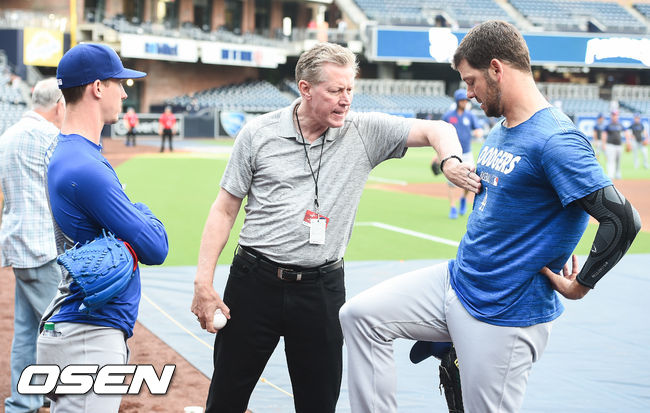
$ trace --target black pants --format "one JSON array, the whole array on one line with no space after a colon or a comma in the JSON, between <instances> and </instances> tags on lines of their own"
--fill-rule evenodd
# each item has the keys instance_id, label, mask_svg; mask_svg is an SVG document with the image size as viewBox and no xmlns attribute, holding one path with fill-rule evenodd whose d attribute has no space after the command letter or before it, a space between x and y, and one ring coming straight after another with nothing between
<instances>
[{"instance_id":1,"label":"black pants","mask_svg":"<svg viewBox=\"0 0 650 413\"><path fill-rule=\"evenodd\" d=\"M251 394L279 340L280 336L284 337L286 358L293 391L295 408L297 413L334 413L339 395L342 372L342 351L343 337L337 313L345 300L344 272L343 267L312 280L294 282L282 281L273 274L240 257L235 255L223 299L231 311L231 318L226 326L216 334L214 350L214 371L207 400L206 413L242 413L246 410Z\"/></svg>"},{"instance_id":2,"label":"black pants","mask_svg":"<svg viewBox=\"0 0 650 413\"><path fill-rule=\"evenodd\" d=\"M161 147L160 152L164 151L165 144L165 140L168 140L169 144L169 147L170 151L173 151L172 144L172 129L163 129L163 132L161 136Z\"/></svg>"},{"instance_id":3,"label":"black pants","mask_svg":"<svg viewBox=\"0 0 650 413\"><path fill-rule=\"evenodd\" d=\"M136 140L135 133L133 129L134 128L130 128L126 135L126 146L135 146L136 144Z\"/></svg>"}]
</instances>

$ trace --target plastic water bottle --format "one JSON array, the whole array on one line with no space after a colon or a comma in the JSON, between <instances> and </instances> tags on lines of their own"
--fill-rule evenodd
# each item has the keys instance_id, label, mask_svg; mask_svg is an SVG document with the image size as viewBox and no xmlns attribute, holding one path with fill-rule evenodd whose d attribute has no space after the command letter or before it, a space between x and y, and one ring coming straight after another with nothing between
<instances>
[{"instance_id":1,"label":"plastic water bottle","mask_svg":"<svg viewBox=\"0 0 650 413\"><path fill-rule=\"evenodd\" d=\"M43 332L43 336L48 337L55 337L59 335L61 333L56 332L55 329L55 323L53 322L46 322L44 326Z\"/></svg>"}]
</instances>

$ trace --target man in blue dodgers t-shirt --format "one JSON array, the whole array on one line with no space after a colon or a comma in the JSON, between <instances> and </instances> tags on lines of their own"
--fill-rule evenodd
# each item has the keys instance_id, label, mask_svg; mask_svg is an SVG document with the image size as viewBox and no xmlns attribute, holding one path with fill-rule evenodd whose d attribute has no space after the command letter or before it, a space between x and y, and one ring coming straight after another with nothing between
<instances>
[{"instance_id":1,"label":"man in blue dodgers t-shirt","mask_svg":"<svg viewBox=\"0 0 650 413\"><path fill-rule=\"evenodd\" d=\"M132 246L140 262L149 265L161 264L168 254L168 243L165 228L146 205L129 201L114 170L101 153L100 136L103 125L117 122L123 101L127 96L121 83L122 79L144 77L145 73L124 68L116 52L105 45L93 44L80 44L69 50L62 58L57 69L57 79L66 101L67 111L60 134L50 149L47 176L49 201L55 223L55 232L59 253L77 243L84 244L108 230ZM132 334L138 311L141 287L138 268L125 291L102 307L89 313L78 310L84 297L65 271L57 294L43 316L42 322L55 321L56 337L39 335L37 360L38 364L55 364L62 368L71 364L126 364L128 360L126 341ZM84 395L56 395L51 405L51 412L118 412L121 395L99 396L91 391Z\"/></svg>"},{"instance_id":2,"label":"man in blue dodgers t-shirt","mask_svg":"<svg viewBox=\"0 0 650 413\"><path fill-rule=\"evenodd\" d=\"M547 344L552 322L564 310L554 289L570 300L582 298L624 255L641 226L637 212L615 188L599 166L588 140L565 115L548 103L536 87L531 70L528 49L522 36L513 26L505 22L489 21L476 26L464 37L454 56L454 65L467 85L469 98L475 97L488 117L505 116L492 130L479 154L475 173L481 177L483 189L475 198L467 229L454 260L399 276L382 283L351 299L341 310L340 315L348 352L350 400L353 412L396 412L395 387L395 369L391 343L396 337L437 342L453 341L458 355L464 407L469 412L517 412L521 407L532 363L539 359ZM574 256L572 270L566 264L585 229L590 214L600 222L590 255L579 273Z\"/></svg>"}]
</instances>

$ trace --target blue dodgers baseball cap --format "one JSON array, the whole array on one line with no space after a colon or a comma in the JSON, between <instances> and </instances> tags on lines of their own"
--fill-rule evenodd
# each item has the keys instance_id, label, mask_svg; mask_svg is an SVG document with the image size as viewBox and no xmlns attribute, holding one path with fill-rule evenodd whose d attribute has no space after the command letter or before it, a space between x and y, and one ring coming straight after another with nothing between
<instances>
[{"instance_id":1,"label":"blue dodgers baseball cap","mask_svg":"<svg viewBox=\"0 0 650 413\"><path fill-rule=\"evenodd\" d=\"M468 100L467 93L465 89L459 89L455 91L454 96L455 101L457 102L461 100Z\"/></svg>"},{"instance_id":2,"label":"blue dodgers baseball cap","mask_svg":"<svg viewBox=\"0 0 650 413\"><path fill-rule=\"evenodd\" d=\"M145 77L147 73L124 68L120 58L114 50L106 45L98 44L84 43L71 48L61 59L57 68L57 80L59 89L65 89L92 83L96 80L138 78Z\"/></svg>"}]
</instances>

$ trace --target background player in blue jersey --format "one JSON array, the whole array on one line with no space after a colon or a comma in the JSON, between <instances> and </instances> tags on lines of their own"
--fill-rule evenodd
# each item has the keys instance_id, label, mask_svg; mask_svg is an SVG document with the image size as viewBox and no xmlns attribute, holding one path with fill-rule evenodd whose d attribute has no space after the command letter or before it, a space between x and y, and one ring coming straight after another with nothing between
<instances>
[{"instance_id":1,"label":"background player in blue jersey","mask_svg":"<svg viewBox=\"0 0 650 413\"><path fill-rule=\"evenodd\" d=\"M627 142L630 142L634 151L634 169L638 168L639 162L642 158L644 168L649 170L650 166L648 160L647 145L650 139L649 135L642 122L640 113L635 113L633 122L627 129L626 138Z\"/></svg>"},{"instance_id":2,"label":"background player in blue jersey","mask_svg":"<svg viewBox=\"0 0 650 413\"><path fill-rule=\"evenodd\" d=\"M57 71L57 79L67 105L67 112L58 138L51 148L47 174L49 201L55 223L54 228L59 253L77 243L83 244L108 231L132 246L140 262L148 265L161 264L169 251L165 227L144 204L130 202L114 170L101 153L100 134L104 124L117 123L123 100L127 97L120 79L144 77L145 73L124 68L115 51L105 45L81 44L69 50L60 61ZM127 338L131 336L137 316L141 290L139 272L138 268L127 289L103 306L89 313L79 309L84 297L78 286L65 270L57 294L43 316L42 322L49 321L56 323L56 336L39 336L37 358L39 364L55 364L62 368L71 364L126 364L128 360ZM51 405L51 412L118 412L121 396L97 396L91 391L84 395L57 395Z\"/></svg>"},{"instance_id":3,"label":"background player in blue jersey","mask_svg":"<svg viewBox=\"0 0 650 413\"><path fill-rule=\"evenodd\" d=\"M471 412L516 412L521 408L532 363L539 359L547 345L552 323L564 310L556 291L570 299L581 299L616 264L628 249L641 226L639 215L631 205L614 187L597 162L589 141L562 112L550 105L536 87L531 71L529 53L524 39L514 26L504 22L491 21L475 26L463 39L454 56L454 65L467 85L469 98L475 97L488 117L503 117L490 132L478 157L475 173L469 173L467 180L480 176L483 190L475 198L467 229L454 260L399 276L384 282L351 299L339 312L348 352L350 402L353 412L396 412L395 387L396 383L392 344L396 337L437 342L453 341L458 357L465 410ZM600 222L590 255L579 272L575 256L570 269L567 262L586 227L590 215Z\"/></svg>"},{"instance_id":4,"label":"background player in blue jersey","mask_svg":"<svg viewBox=\"0 0 650 413\"><path fill-rule=\"evenodd\" d=\"M465 89L457 89L454 94L454 98L457 106L443 115L442 120L451 124L455 127L462 149L462 162L470 165L474 165L474 160L471 147L472 137L478 138L482 137L482 131L480 121L467 109L468 103L467 93ZM455 205L458 198L458 189L454 184L448 181L448 195L450 203L450 208L449 219L456 219L460 215L465 215L467 208L467 203L466 198L469 192L466 188L462 190L462 194L460 198L458 207Z\"/></svg>"}]
</instances>

